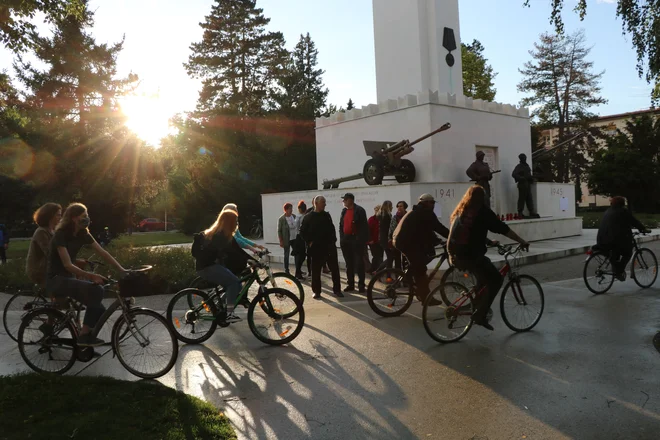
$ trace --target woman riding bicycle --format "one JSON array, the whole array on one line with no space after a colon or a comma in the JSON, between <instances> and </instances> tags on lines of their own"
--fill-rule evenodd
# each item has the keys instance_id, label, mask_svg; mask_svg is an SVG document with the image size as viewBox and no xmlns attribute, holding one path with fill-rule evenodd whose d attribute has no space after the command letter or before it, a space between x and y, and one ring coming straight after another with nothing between
<instances>
[{"instance_id":1,"label":"woman riding bicycle","mask_svg":"<svg viewBox=\"0 0 660 440\"><path fill-rule=\"evenodd\" d=\"M88 227L91 222L85 205L78 203L72 203L66 209L51 241L48 262L46 289L51 296L57 298L71 297L83 304L87 307L83 323L83 327L77 343L82 346L95 346L104 344L103 340L92 337L91 330L106 310L102 303L104 290L100 285L105 283L106 279L98 274L90 273L73 264L80 249L86 245L90 245L101 258L121 272L127 272L111 255L98 244L89 232Z\"/></svg>"},{"instance_id":2,"label":"woman riding bicycle","mask_svg":"<svg viewBox=\"0 0 660 440\"><path fill-rule=\"evenodd\" d=\"M39 226L35 231L30 242L26 264L26 274L31 281L39 286L44 287L47 279L47 260L50 243L57 225L61 219L62 213L62 208L59 204L53 203L46 203L36 210L33 216L34 222Z\"/></svg>"},{"instance_id":3,"label":"woman riding bicycle","mask_svg":"<svg viewBox=\"0 0 660 440\"><path fill-rule=\"evenodd\" d=\"M237 212L231 209L224 209L218 216L214 224L203 232L203 250L195 256L197 274L207 281L224 287L226 291L225 299L226 303L226 316L221 321L228 323L240 321L242 319L234 314L234 306L241 289L240 279L227 267L228 260L232 253L232 244L237 228L238 216Z\"/></svg>"},{"instance_id":4,"label":"woman riding bicycle","mask_svg":"<svg viewBox=\"0 0 660 440\"><path fill-rule=\"evenodd\" d=\"M490 330L494 330L487 320L488 312L503 283L503 279L500 273L485 254L487 250L486 245L488 231L500 234L518 242L523 249L529 249L529 244L521 238L504 223L497 216L485 203L486 195L483 187L476 185L469 188L451 215L451 225L447 248L452 264L462 270L467 270L475 275L480 286L488 286L487 295L482 295L473 316L474 323Z\"/></svg>"}]
</instances>

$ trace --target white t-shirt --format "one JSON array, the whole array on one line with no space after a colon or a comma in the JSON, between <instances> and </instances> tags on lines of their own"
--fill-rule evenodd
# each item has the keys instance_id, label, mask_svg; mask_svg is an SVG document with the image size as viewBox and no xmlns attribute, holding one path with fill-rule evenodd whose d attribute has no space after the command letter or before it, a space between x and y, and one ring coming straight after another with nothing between
<instances>
[{"instance_id":1,"label":"white t-shirt","mask_svg":"<svg viewBox=\"0 0 660 440\"><path fill-rule=\"evenodd\" d=\"M290 236L289 238L290 240L294 240L297 236L297 227L293 215L290 215L292 216L285 217L287 221L289 228L290 232Z\"/></svg>"}]
</instances>

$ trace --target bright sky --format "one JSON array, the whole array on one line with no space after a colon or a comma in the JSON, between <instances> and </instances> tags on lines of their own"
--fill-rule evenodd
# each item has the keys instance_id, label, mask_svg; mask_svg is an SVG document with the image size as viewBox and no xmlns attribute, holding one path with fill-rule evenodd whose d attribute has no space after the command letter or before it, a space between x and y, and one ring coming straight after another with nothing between
<instances>
[{"instance_id":1,"label":"bright sky","mask_svg":"<svg viewBox=\"0 0 660 440\"><path fill-rule=\"evenodd\" d=\"M189 44L201 39L202 31L198 24L210 10L213 0L91 0L91 8L96 11L95 35L99 42L115 42L125 35L125 48L119 59L120 73L136 72L142 80L143 90L148 93L160 92L160 113L174 113L194 109L199 83L188 77L182 64L190 55ZM359 106L376 103L376 91L373 32L371 0L335 0L328 2L313 0L258 0L257 4L271 20L270 29L283 32L289 49L293 48L302 33L310 32L319 50L319 65L325 70L324 81L330 91L329 102L344 106L350 97ZM461 41L469 42L476 38L485 46L485 53L498 76L495 81L498 102L518 104L522 96L515 89L521 78L518 70L530 57L528 53L541 32L552 30L548 20L550 0L532 0L532 8L522 8L523 0L459 0L461 19ZM594 46L591 55L596 70L606 70L602 83L603 94L610 102L596 109L601 115L625 112L648 108L651 87L637 77L634 52L629 39L621 34L621 22L615 18L615 0L588 0L587 19L581 23L572 9L577 0L566 0L565 27L568 32L584 27L588 43ZM0 51L0 69L11 67L11 61L6 53Z\"/></svg>"}]
</instances>

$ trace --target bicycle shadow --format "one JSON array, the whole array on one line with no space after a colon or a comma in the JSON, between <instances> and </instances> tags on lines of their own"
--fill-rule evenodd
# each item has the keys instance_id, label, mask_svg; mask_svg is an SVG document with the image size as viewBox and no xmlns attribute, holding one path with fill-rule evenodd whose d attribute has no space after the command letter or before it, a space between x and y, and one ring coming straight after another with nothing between
<instances>
[{"instance_id":1,"label":"bicycle shadow","mask_svg":"<svg viewBox=\"0 0 660 440\"><path fill-rule=\"evenodd\" d=\"M405 393L390 376L363 355L331 334L313 326L306 325L305 330L308 337L302 345L295 341L288 346L276 347L265 346L255 340L251 333L232 332L220 340L218 334L212 338L214 345L231 339L230 346L184 346L180 351L175 374L175 388L200 397L222 409L231 420L240 438L363 438L382 439L411 438L415 436L398 418L394 411L403 409L407 406ZM357 395L359 406L353 403Z\"/></svg>"}]
</instances>

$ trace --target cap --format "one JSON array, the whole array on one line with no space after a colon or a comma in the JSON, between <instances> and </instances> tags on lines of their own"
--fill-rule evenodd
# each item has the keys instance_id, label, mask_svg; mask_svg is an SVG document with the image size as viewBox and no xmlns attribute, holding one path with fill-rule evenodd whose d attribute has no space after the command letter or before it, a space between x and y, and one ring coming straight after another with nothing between
<instances>
[{"instance_id":1,"label":"cap","mask_svg":"<svg viewBox=\"0 0 660 440\"><path fill-rule=\"evenodd\" d=\"M340 198L344 199L348 199L347 198L354 200L355 200L355 198L353 194L351 193L346 193Z\"/></svg>"},{"instance_id":2,"label":"cap","mask_svg":"<svg viewBox=\"0 0 660 440\"><path fill-rule=\"evenodd\" d=\"M476 157L485 156L485 153L482 151L477 151L476 153Z\"/></svg>"},{"instance_id":3,"label":"cap","mask_svg":"<svg viewBox=\"0 0 660 440\"><path fill-rule=\"evenodd\" d=\"M431 194L425 193L420 196L418 201L421 202L435 202L434 198Z\"/></svg>"}]
</instances>

